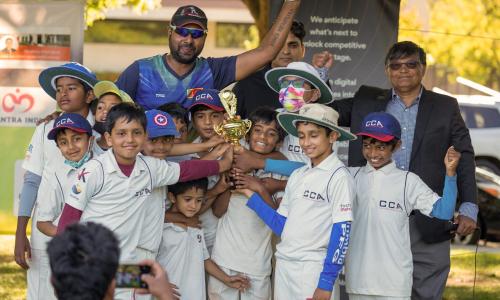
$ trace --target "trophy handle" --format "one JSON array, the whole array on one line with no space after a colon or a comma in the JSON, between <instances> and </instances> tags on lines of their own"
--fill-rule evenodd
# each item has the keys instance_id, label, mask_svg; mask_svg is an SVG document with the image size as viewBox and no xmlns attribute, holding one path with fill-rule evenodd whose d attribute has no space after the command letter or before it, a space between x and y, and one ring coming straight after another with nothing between
<instances>
[{"instance_id":1,"label":"trophy handle","mask_svg":"<svg viewBox=\"0 0 500 300\"><path fill-rule=\"evenodd\" d=\"M252 125L252 121L248 119L245 119L241 121L245 124L245 134L248 133Z\"/></svg>"},{"instance_id":2,"label":"trophy handle","mask_svg":"<svg viewBox=\"0 0 500 300\"><path fill-rule=\"evenodd\" d=\"M217 125L214 125L214 130L218 135L222 135L223 133L223 125L225 124L221 123Z\"/></svg>"}]
</instances>

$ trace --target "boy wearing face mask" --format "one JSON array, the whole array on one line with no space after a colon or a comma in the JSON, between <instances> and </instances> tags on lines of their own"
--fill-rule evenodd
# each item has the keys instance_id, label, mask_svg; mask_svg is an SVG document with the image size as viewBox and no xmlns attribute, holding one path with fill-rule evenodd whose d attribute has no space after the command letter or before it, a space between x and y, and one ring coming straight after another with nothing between
<instances>
[{"instance_id":1,"label":"boy wearing face mask","mask_svg":"<svg viewBox=\"0 0 500 300\"><path fill-rule=\"evenodd\" d=\"M91 158L93 140L91 124L84 117L79 114L73 113L66 113L55 119L54 126L47 136L48 140L54 140L64 159L64 163L60 162L55 166L53 166L43 174L39 190L38 200L36 204L33 222L39 230L33 230L31 239L39 241L39 243L45 250L45 246L56 233L58 220L67 195L71 189L71 185L76 177L79 176L81 166ZM43 251L38 264L32 266L32 268L37 268L38 274L39 286L38 295L39 299L56 299L50 281L49 262L47 254Z\"/></svg>"},{"instance_id":2,"label":"boy wearing face mask","mask_svg":"<svg viewBox=\"0 0 500 300\"><path fill-rule=\"evenodd\" d=\"M275 91L279 93L279 101L283 107L280 111L297 113L303 105L307 103L316 103L327 104L333 101L333 95L330 89L321 78L317 70L310 64L303 62L292 62L286 67L282 67L274 68L265 73L265 77L267 84ZM290 161L297 161L306 163L310 160L303 152L299 144L298 138L290 135L286 136L279 151Z\"/></svg>"}]
</instances>

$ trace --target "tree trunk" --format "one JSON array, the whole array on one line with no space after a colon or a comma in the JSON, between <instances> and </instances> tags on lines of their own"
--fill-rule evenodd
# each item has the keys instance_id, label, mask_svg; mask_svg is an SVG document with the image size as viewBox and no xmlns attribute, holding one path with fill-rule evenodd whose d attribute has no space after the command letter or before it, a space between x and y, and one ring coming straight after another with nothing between
<instances>
[{"instance_id":1,"label":"tree trunk","mask_svg":"<svg viewBox=\"0 0 500 300\"><path fill-rule=\"evenodd\" d=\"M258 29L259 33L260 40L262 40L269 27L269 0L241 0L246 5L255 21L255 23Z\"/></svg>"}]
</instances>

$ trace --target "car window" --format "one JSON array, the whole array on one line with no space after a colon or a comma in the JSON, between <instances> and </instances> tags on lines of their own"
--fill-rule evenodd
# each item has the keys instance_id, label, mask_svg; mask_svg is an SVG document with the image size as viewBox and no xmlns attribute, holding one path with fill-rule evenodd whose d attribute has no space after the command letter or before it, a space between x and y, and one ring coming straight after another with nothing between
<instances>
[{"instance_id":1,"label":"car window","mask_svg":"<svg viewBox=\"0 0 500 300\"><path fill-rule=\"evenodd\" d=\"M500 113L497 108L493 107L469 106L464 106L460 106L462 116L468 128L485 128L500 127Z\"/></svg>"}]
</instances>

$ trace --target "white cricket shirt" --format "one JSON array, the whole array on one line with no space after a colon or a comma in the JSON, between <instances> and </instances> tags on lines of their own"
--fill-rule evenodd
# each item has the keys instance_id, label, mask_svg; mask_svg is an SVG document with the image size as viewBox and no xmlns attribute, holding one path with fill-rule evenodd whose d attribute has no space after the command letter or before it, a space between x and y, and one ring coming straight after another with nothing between
<instances>
[{"instance_id":1,"label":"white cricket shirt","mask_svg":"<svg viewBox=\"0 0 500 300\"><path fill-rule=\"evenodd\" d=\"M229 269L247 274L258 276L266 276L271 274L271 259L272 255L271 238L272 232L270 228L259 218L255 212L246 206L248 198L240 193L232 193L228 208L226 212L219 220L217 231L217 236L212 254L212 258L218 265ZM267 173L262 170L255 171L253 176L259 178L265 178L269 177L281 180L287 178L280 175L271 173ZM275 195L274 199L281 197L283 193L280 192Z\"/></svg>"},{"instance_id":2,"label":"white cricket shirt","mask_svg":"<svg viewBox=\"0 0 500 300\"><path fill-rule=\"evenodd\" d=\"M156 255L161 242L163 226L165 215L165 206L167 195L167 187L162 186L154 189L152 193L145 202L145 208L143 211L143 228L140 237L138 247L151 251Z\"/></svg>"},{"instance_id":3,"label":"white cricket shirt","mask_svg":"<svg viewBox=\"0 0 500 300\"><path fill-rule=\"evenodd\" d=\"M168 275L169 281L179 287L179 291L183 299L206 299L205 274L204 261L210 257L204 240L203 229L189 227L185 228L171 223L164 223L162 240L157 260L163 267Z\"/></svg>"},{"instance_id":4,"label":"white cricket shirt","mask_svg":"<svg viewBox=\"0 0 500 300\"><path fill-rule=\"evenodd\" d=\"M310 163L294 171L288 181L283 199L277 212L287 218L281 237L281 242L277 245L276 258L294 261L319 261L323 262L325 258L333 224L352 220L352 200L354 196L354 187L352 177L349 172L338 158L334 152L313 168Z\"/></svg>"},{"instance_id":5,"label":"white cricket shirt","mask_svg":"<svg viewBox=\"0 0 500 300\"><path fill-rule=\"evenodd\" d=\"M356 199L353 204L353 211L354 219L352 223L349 246L346 258L346 285L348 293L398 297L411 297L413 265L409 230L409 215L413 209L417 209L426 215L430 214L434 204L440 197L436 194L414 173L408 173L397 168L394 162L376 170L369 164L361 168L354 168L350 169L355 178Z\"/></svg>"},{"instance_id":6,"label":"white cricket shirt","mask_svg":"<svg viewBox=\"0 0 500 300\"><path fill-rule=\"evenodd\" d=\"M132 172L128 178L121 171L117 163L112 148L102 155L89 161L79 172L78 177L71 189L71 193L66 203L82 211L81 221L90 221L102 224L112 230L119 240L120 248L120 261L132 261L136 259L135 252L143 226L145 202L155 188L176 183L179 179L180 171L179 164L171 163L156 158L138 155Z\"/></svg>"}]
</instances>

